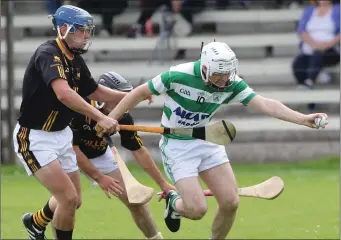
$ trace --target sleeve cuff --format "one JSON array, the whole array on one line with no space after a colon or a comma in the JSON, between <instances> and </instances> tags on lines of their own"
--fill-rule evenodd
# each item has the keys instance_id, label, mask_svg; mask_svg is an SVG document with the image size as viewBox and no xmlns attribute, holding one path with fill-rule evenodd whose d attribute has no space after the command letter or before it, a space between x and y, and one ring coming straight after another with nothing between
<instances>
[{"instance_id":1,"label":"sleeve cuff","mask_svg":"<svg viewBox=\"0 0 341 240\"><path fill-rule=\"evenodd\" d=\"M153 95L160 95L160 93L155 89L153 85L152 80L151 80L149 81L148 82L148 86Z\"/></svg>"},{"instance_id":2,"label":"sleeve cuff","mask_svg":"<svg viewBox=\"0 0 341 240\"><path fill-rule=\"evenodd\" d=\"M245 105L246 105L257 95L255 93L251 93L249 96L244 99L241 103Z\"/></svg>"}]
</instances>

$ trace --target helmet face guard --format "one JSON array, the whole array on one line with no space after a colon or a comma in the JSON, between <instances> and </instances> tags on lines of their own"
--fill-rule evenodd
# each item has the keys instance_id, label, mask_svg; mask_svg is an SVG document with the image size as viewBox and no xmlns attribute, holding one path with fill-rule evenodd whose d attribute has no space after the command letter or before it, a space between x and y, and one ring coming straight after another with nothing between
<instances>
[{"instance_id":1,"label":"helmet face guard","mask_svg":"<svg viewBox=\"0 0 341 240\"><path fill-rule=\"evenodd\" d=\"M213 73L213 75L208 80L206 84L209 86L218 90L223 90L231 84L229 83L233 83L234 80L236 75L236 70L233 70L227 73ZM211 78L216 77L215 81ZM224 80L226 76L227 80L227 81ZM222 83L224 84L221 84Z\"/></svg>"},{"instance_id":2,"label":"helmet face guard","mask_svg":"<svg viewBox=\"0 0 341 240\"><path fill-rule=\"evenodd\" d=\"M233 58L228 60L222 59L212 59L211 64L207 65L206 77L207 78L203 79L206 84L216 89L221 90L222 90L227 87L235 81L235 78L237 74L237 70L238 60L235 58ZM225 82L224 84L220 84L218 83L223 83L221 82ZM227 78L227 81L224 80L224 78Z\"/></svg>"},{"instance_id":3,"label":"helmet face guard","mask_svg":"<svg viewBox=\"0 0 341 240\"><path fill-rule=\"evenodd\" d=\"M87 52L92 43L92 39L94 35L94 31L95 27L93 26L80 26L77 24L65 24L67 25L67 29L65 34L63 36L60 31L60 27L57 27L58 37L61 39L65 40L69 33L74 34L75 34L77 30L78 30L84 33L82 37L78 36L81 40L73 39L71 40L78 45L84 44L83 45L83 47L77 47L79 48L73 47L69 49L75 53L77 53L82 54Z\"/></svg>"}]
</instances>

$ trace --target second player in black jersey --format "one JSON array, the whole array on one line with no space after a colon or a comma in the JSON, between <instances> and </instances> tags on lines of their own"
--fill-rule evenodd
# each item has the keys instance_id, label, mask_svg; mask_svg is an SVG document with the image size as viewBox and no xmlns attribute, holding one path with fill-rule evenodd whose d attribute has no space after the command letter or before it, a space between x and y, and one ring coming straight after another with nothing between
<instances>
[{"instance_id":1,"label":"second player in black jersey","mask_svg":"<svg viewBox=\"0 0 341 240\"><path fill-rule=\"evenodd\" d=\"M71 121L70 126L73 132L73 145L78 146L81 151L89 158L95 158L105 154L108 147L107 142L102 138L97 136L95 128L97 122L83 115L79 115ZM133 151L139 150L143 145L142 139L138 136L137 132L121 130L118 132L120 135L121 145L128 150ZM128 125L133 125L134 121L132 117L128 112L118 121L119 124ZM96 101L89 101L92 105L96 106Z\"/></svg>"},{"instance_id":2,"label":"second player in black jersey","mask_svg":"<svg viewBox=\"0 0 341 240\"><path fill-rule=\"evenodd\" d=\"M124 191L119 197L122 202L127 206L131 213L135 222L146 238L151 239L162 239L162 234L156 230L156 225L146 204L142 205L130 204L127 198L125 191L124 183L120 172L111 149L103 138L98 137L95 128L97 122L83 115L78 115L72 121L70 125L73 132L73 147L76 154L79 168L105 191L105 187L107 181L114 179L118 180L120 185ZM134 158L137 162L153 179L160 187L162 191L166 192L175 188L165 180L153 160L148 150L143 146L143 142L136 132L123 131L119 131L121 141L121 145L128 150L130 150ZM114 72L107 72L100 76L99 84L109 88L121 91L129 91L133 89L132 85L120 75ZM94 106L104 113L108 113L113 108L115 104L105 103L87 100ZM127 112L118 122L121 124L130 125L134 124L132 116Z\"/></svg>"}]
</instances>

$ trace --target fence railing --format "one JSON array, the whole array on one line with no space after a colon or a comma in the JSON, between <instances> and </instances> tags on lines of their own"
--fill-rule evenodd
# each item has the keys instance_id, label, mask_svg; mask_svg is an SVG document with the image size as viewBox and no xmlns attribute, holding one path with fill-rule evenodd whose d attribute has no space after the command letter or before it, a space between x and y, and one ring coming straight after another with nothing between
<instances>
[{"instance_id":1,"label":"fence railing","mask_svg":"<svg viewBox=\"0 0 341 240\"><path fill-rule=\"evenodd\" d=\"M14 65L13 38L13 1L7 1L3 2L7 18L6 22L6 26L5 33L7 51L6 52L7 79L7 106L8 106L7 110L6 119L7 129L9 133L13 132L15 121L14 96ZM5 156L3 153L4 148L2 146L4 145L1 141L1 157L7 156L6 158L1 160L2 163L15 163L15 157L12 144L7 144L7 153ZM11 134L7 134L7 138L6 143L12 143L12 138ZM3 128L2 123L0 131L2 133Z\"/></svg>"}]
</instances>

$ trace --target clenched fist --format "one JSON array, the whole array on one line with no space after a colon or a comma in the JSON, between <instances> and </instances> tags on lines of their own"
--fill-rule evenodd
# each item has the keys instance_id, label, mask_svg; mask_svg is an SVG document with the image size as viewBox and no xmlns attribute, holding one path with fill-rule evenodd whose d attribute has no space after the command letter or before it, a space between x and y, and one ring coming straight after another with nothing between
<instances>
[{"instance_id":1,"label":"clenched fist","mask_svg":"<svg viewBox=\"0 0 341 240\"><path fill-rule=\"evenodd\" d=\"M104 133L109 133L107 134L115 133L121 129L119 129L119 125L117 121L107 116L103 116L97 123L95 128L99 137L102 137Z\"/></svg>"}]
</instances>

